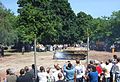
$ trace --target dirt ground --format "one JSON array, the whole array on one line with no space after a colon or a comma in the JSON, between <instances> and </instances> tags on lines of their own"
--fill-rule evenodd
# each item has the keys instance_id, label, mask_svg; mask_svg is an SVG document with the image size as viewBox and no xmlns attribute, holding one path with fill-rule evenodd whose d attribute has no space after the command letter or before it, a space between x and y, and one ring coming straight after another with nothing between
<instances>
[{"instance_id":1,"label":"dirt ground","mask_svg":"<svg viewBox=\"0 0 120 82\"><path fill-rule=\"evenodd\" d=\"M25 67L26 66L32 67L31 66L32 63L33 65L34 61L34 52L28 52L30 53L26 53L23 55L20 53L5 53L5 57L4 58L0 58L0 76L2 79L6 77L5 74L6 76L6 69L11 68L15 68L16 72L17 73L18 73L20 69ZM53 54L55 53L51 52L37 52L36 55L36 60L38 68L39 68L40 65L43 65L45 67L53 67L53 65L58 63L59 64L62 66L66 61L69 61L67 60L53 60ZM111 59L114 54L118 55L119 58L120 56L120 52L111 53L109 52L102 52L94 51L90 51L89 54L89 60L92 60L90 59L94 60L105 61L109 59ZM86 64L86 60L82 60L82 63L85 64ZM75 60L69 60L73 63L75 63Z\"/></svg>"}]
</instances>

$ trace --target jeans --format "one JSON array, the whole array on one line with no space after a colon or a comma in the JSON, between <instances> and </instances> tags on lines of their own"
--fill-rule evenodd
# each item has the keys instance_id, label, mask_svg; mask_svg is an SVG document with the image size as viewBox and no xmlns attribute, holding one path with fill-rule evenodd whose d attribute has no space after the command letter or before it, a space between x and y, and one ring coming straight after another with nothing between
<instances>
[{"instance_id":1,"label":"jeans","mask_svg":"<svg viewBox=\"0 0 120 82\"><path fill-rule=\"evenodd\" d=\"M108 78L106 78L106 82L110 82L110 77Z\"/></svg>"}]
</instances>

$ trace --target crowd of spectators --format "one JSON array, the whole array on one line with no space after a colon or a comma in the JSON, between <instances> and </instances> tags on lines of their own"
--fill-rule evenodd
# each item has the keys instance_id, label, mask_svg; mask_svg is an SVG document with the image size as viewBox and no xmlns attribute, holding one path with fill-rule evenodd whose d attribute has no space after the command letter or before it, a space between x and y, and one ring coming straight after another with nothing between
<instances>
[{"instance_id":1,"label":"crowd of spectators","mask_svg":"<svg viewBox=\"0 0 120 82\"><path fill-rule=\"evenodd\" d=\"M25 68L20 69L19 75L17 75L15 74L15 70L12 68L6 70L6 79L5 77L4 82L120 82L120 58L117 58L116 54L115 56L114 54L113 59L110 59L106 61L106 62L94 60L90 60L89 64L86 66L83 65L80 60L76 59L76 63L74 64L70 61L64 62L66 63L62 66L58 65L60 64L55 64L53 68L41 66L40 66L38 70L36 65L32 64L32 69L31 69L27 66L23 67Z\"/></svg>"}]
</instances>

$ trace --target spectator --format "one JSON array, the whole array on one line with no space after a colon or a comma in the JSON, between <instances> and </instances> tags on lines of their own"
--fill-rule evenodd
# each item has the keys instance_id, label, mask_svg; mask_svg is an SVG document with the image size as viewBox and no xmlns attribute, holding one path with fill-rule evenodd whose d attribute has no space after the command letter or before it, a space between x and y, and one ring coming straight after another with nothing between
<instances>
[{"instance_id":1,"label":"spectator","mask_svg":"<svg viewBox=\"0 0 120 82\"><path fill-rule=\"evenodd\" d=\"M117 62L117 55L113 55L113 62L112 60L113 64Z\"/></svg>"},{"instance_id":2,"label":"spectator","mask_svg":"<svg viewBox=\"0 0 120 82\"><path fill-rule=\"evenodd\" d=\"M102 72L102 69L99 64L99 61L95 60L97 61L95 61L96 71L98 71L99 77Z\"/></svg>"},{"instance_id":3,"label":"spectator","mask_svg":"<svg viewBox=\"0 0 120 82\"><path fill-rule=\"evenodd\" d=\"M96 60L95 62L96 68L97 73L98 71L98 77L99 75L98 79L98 82L100 82L100 76L102 73L102 69L99 64L99 61Z\"/></svg>"},{"instance_id":4,"label":"spectator","mask_svg":"<svg viewBox=\"0 0 120 82\"><path fill-rule=\"evenodd\" d=\"M101 68L103 69L107 66L106 65L102 60L100 63Z\"/></svg>"},{"instance_id":5,"label":"spectator","mask_svg":"<svg viewBox=\"0 0 120 82\"><path fill-rule=\"evenodd\" d=\"M61 73L62 70L60 68L59 64L55 64L57 65L54 65L55 70L53 74L54 81L55 81L59 80L58 75L58 73L60 73L62 74L62 78L61 78L63 81L64 77L62 71Z\"/></svg>"},{"instance_id":6,"label":"spectator","mask_svg":"<svg viewBox=\"0 0 120 82\"><path fill-rule=\"evenodd\" d=\"M98 82L98 72L96 71L96 67L92 67L92 71L89 72L88 77L89 81L92 82Z\"/></svg>"},{"instance_id":7,"label":"spectator","mask_svg":"<svg viewBox=\"0 0 120 82\"><path fill-rule=\"evenodd\" d=\"M22 55L24 55L25 49L24 45L22 48Z\"/></svg>"},{"instance_id":8,"label":"spectator","mask_svg":"<svg viewBox=\"0 0 120 82\"><path fill-rule=\"evenodd\" d=\"M62 78L63 75L60 73L58 73L58 76L59 80L55 82L65 82Z\"/></svg>"},{"instance_id":9,"label":"spectator","mask_svg":"<svg viewBox=\"0 0 120 82\"><path fill-rule=\"evenodd\" d=\"M45 72L45 68L42 66L40 66L40 72L38 72L38 76L39 82L47 82L47 73Z\"/></svg>"},{"instance_id":10,"label":"spectator","mask_svg":"<svg viewBox=\"0 0 120 82\"><path fill-rule=\"evenodd\" d=\"M110 68L109 63L110 62L106 61L105 74L106 82L110 82L110 74L111 66Z\"/></svg>"},{"instance_id":11,"label":"spectator","mask_svg":"<svg viewBox=\"0 0 120 82\"><path fill-rule=\"evenodd\" d=\"M6 82L16 82L17 78L17 76L15 74L15 70L11 68L9 71L9 73L7 77L6 78Z\"/></svg>"},{"instance_id":12,"label":"spectator","mask_svg":"<svg viewBox=\"0 0 120 82\"><path fill-rule=\"evenodd\" d=\"M76 82L75 75L75 68L71 63L70 61L66 67L66 63L63 68L64 68L64 72L66 73L65 78L67 82Z\"/></svg>"},{"instance_id":13,"label":"spectator","mask_svg":"<svg viewBox=\"0 0 120 82\"><path fill-rule=\"evenodd\" d=\"M32 69L29 71L34 81L35 80L36 82L37 78L37 75L38 71L36 66L34 65L36 64L32 64Z\"/></svg>"},{"instance_id":14,"label":"spectator","mask_svg":"<svg viewBox=\"0 0 120 82\"><path fill-rule=\"evenodd\" d=\"M48 67L46 70L47 74L47 82L53 82L54 81L53 78L51 71L51 68Z\"/></svg>"},{"instance_id":15,"label":"spectator","mask_svg":"<svg viewBox=\"0 0 120 82\"><path fill-rule=\"evenodd\" d=\"M10 69L7 69L6 71L6 75L9 75L10 73Z\"/></svg>"},{"instance_id":16,"label":"spectator","mask_svg":"<svg viewBox=\"0 0 120 82\"><path fill-rule=\"evenodd\" d=\"M119 72L119 66L118 68L117 62L115 63L114 64L111 69L110 74L110 79L111 77L110 82L116 81L115 80L115 74L118 70Z\"/></svg>"},{"instance_id":17,"label":"spectator","mask_svg":"<svg viewBox=\"0 0 120 82\"><path fill-rule=\"evenodd\" d=\"M31 74L28 66L25 66L24 68L25 72L25 76L26 82L33 82L33 75Z\"/></svg>"},{"instance_id":18,"label":"spectator","mask_svg":"<svg viewBox=\"0 0 120 82\"><path fill-rule=\"evenodd\" d=\"M85 70L84 64L83 66L80 62L80 60L76 60L76 64L75 68L76 72L76 82L84 82Z\"/></svg>"},{"instance_id":19,"label":"spectator","mask_svg":"<svg viewBox=\"0 0 120 82\"><path fill-rule=\"evenodd\" d=\"M112 63L112 59L107 60L109 61L110 70L112 68L113 64Z\"/></svg>"},{"instance_id":20,"label":"spectator","mask_svg":"<svg viewBox=\"0 0 120 82\"><path fill-rule=\"evenodd\" d=\"M0 47L0 57L4 57L4 48L1 44Z\"/></svg>"},{"instance_id":21,"label":"spectator","mask_svg":"<svg viewBox=\"0 0 120 82\"><path fill-rule=\"evenodd\" d=\"M94 61L90 60L90 64L87 65L87 72L93 71L92 70L92 68L96 66L94 66Z\"/></svg>"},{"instance_id":22,"label":"spectator","mask_svg":"<svg viewBox=\"0 0 120 82\"><path fill-rule=\"evenodd\" d=\"M20 76L18 77L16 82L26 82L25 76L24 73L25 73L24 69L21 69L20 72Z\"/></svg>"},{"instance_id":23,"label":"spectator","mask_svg":"<svg viewBox=\"0 0 120 82\"><path fill-rule=\"evenodd\" d=\"M116 82L120 82L120 58L117 58L117 64L116 64L118 67L118 69L115 74L115 80Z\"/></svg>"}]
</instances>

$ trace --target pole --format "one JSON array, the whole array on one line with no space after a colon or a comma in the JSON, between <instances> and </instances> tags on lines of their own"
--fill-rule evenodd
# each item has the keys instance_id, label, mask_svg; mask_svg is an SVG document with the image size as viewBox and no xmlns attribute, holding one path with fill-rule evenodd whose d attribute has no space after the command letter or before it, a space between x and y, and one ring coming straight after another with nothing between
<instances>
[{"instance_id":1,"label":"pole","mask_svg":"<svg viewBox=\"0 0 120 82\"><path fill-rule=\"evenodd\" d=\"M89 62L89 35L87 38L87 65Z\"/></svg>"},{"instance_id":2,"label":"pole","mask_svg":"<svg viewBox=\"0 0 120 82\"><path fill-rule=\"evenodd\" d=\"M37 73L36 69L37 71L36 64L36 36L35 34L34 45L34 63L35 67L34 74L35 75L34 82L35 82L37 77L37 75L36 71Z\"/></svg>"}]
</instances>

